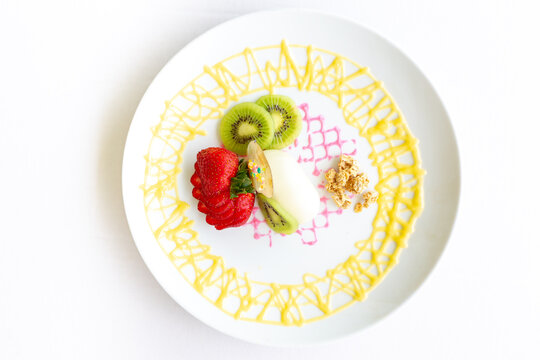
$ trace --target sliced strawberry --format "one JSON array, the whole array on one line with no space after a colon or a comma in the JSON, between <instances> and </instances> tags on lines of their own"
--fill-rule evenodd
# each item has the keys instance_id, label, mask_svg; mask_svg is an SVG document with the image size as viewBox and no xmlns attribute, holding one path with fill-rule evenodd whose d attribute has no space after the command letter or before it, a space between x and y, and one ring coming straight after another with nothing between
<instances>
[{"instance_id":1,"label":"sliced strawberry","mask_svg":"<svg viewBox=\"0 0 540 360\"><path fill-rule=\"evenodd\" d=\"M209 196L226 190L229 191L231 178L235 177L238 167L238 157L232 152L222 148L211 147L200 151L197 155L196 170L202 182L201 187L202 190L205 195Z\"/></svg>"},{"instance_id":2,"label":"sliced strawberry","mask_svg":"<svg viewBox=\"0 0 540 360\"><path fill-rule=\"evenodd\" d=\"M195 199L200 200L202 197L202 193L199 187L194 187L194 189L192 191L192 195Z\"/></svg>"},{"instance_id":3,"label":"sliced strawberry","mask_svg":"<svg viewBox=\"0 0 540 360\"><path fill-rule=\"evenodd\" d=\"M214 225L213 226L217 224L218 223L214 218L209 215L206 215L206 219L205 217L206 222L210 225Z\"/></svg>"},{"instance_id":4,"label":"sliced strawberry","mask_svg":"<svg viewBox=\"0 0 540 360\"><path fill-rule=\"evenodd\" d=\"M234 212L234 204L232 200L230 199L228 199L223 205L216 207L206 207L209 209L209 213L216 214L220 214L231 210L231 208Z\"/></svg>"},{"instance_id":5,"label":"sliced strawberry","mask_svg":"<svg viewBox=\"0 0 540 360\"><path fill-rule=\"evenodd\" d=\"M230 200L230 195L228 191L229 190L227 190L212 196L203 195L202 199L203 201L208 208L214 209L219 207L223 205L228 201L226 200Z\"/></svg>"},{"instance_id":6,"label":"sliced strawberry","mask_svg":"<svg viewBox=\"0 0 540 360\"><path fill-rule=\"evenodd\" d=\"M235 209L233 200L230 199L223 205L215 210L209 208L209 212L206 218L207 223L214 225L220 225L225 224L230 222L234 219Z\"/></svg>"},{"instance_id":7,"label":"sliced strawberry","mask_svg":"<svg viewBox=\"0 0 540 360\"><path fill-rule=\"evenodd\" d=\"M221 213L212 213L212 211L209 215L215 219L219 221L226 221L231 220L235 212L234 206L233 208L232 205L229 209Z\"/></svg>"},{"instance_id":8,"label":"sliced strawberry","mask_svg":"<svg viewBox=\"0 0 540 360\"><path fill-rule=\"evenodd\" d=\"M211 225L215 226L226 222L228 221L219 220L210 215L207 215L206 218L206 222Z\"/></svg>"},{"instance_id":9,"label":"sliced strawberry","mask_svg":"<svg viewBox=\"0 0 540 360\"><path fill-rule=\"evenodd\" d=\"M232 200L235 202L235 215L236 221L230 226L240 226L246 223L250 216L252 212L254 205L255 197L253 193L246 194L241 194L236 198Z\"/></svg>"},{"instance_id":10,"label":"sliced strawberry","mask_svg":"<svg viewBox=\"0 0 540 360\"><path fill-rule=\"evenodd\" d=\"M199 201L198 204L198 209L201 213L208 214L210 211L202 201Z\"/></svg>"},{"instance_id":11,"label":"sliced strawberry","mask_svg":"<svg viewBox=\"0 0 540 360\"><path fill-rule=\"evenodd\" d=\"M237 197L232 200L235 206L234 214L229 222L215 224L216 230L221 230L225 228L232 227L237 227L245 224L249 218L252 212L255 198L253 193L246 194L241 194Z\"/></svg>"},{"instance_id":12,"label":"sliced strawberry","mask_svg":"<svg viewBox=\"0 0 540 360\"><path fill-rule=\"evenodd\" d=\"M223 219L229 217L231 213L232 215L234 212L234 205L232 201L232 200L219 207L215 208L210 208L204 204L205 203L201 200L198 204L198 210L202 213L207 214L218 219Z\"/></svg>"},{"instance_id":13,"label":"sliced strawberry","mask_svg":"<svg viewBox=\"0 0 540 360\"><path fill-rule=\"evenodd\" d=\"M196 172L192 175L192 176L190 180L191 184L196 187L200 187L201 185L201 180L199 176L198 176Z\"/></svg>"},{"instance_id":14,"label":"sliced strawberry","mask_svg":"<svg viewBox=\"0 0 540 360\"><path fill-rule=\"evenodd\" d=\"M197 207L200 212L206 214L206 222L219 230L230 227L240 226L246 223L250 216L253 208L255 196L249 177L249 171L244 160L239 162L238 157L234 153L222 148L207 148L197 153L197 160L194 166L195 171L189 180L194 187L192 195L199 200Z\"/></svg>"}]
</instances>

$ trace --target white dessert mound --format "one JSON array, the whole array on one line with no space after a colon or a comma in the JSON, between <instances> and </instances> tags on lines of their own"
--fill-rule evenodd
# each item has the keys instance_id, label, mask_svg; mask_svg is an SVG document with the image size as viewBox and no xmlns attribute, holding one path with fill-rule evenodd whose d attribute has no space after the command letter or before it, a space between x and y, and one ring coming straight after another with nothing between
<instances>
[{"instance_id":1,"label":"white dessert mound","mask_svg":"<svg viewBox=\"0 0 540 360\"><path fill-rule=\"evenodd\" d=\"M273 198L292 216L301 224L312 220L319 211L320 201L317 190L303 171L298 163L290 156L286 153L280 150L265 150L264 154L271 169L273 185Z\"/></svg>"}]
</instances>

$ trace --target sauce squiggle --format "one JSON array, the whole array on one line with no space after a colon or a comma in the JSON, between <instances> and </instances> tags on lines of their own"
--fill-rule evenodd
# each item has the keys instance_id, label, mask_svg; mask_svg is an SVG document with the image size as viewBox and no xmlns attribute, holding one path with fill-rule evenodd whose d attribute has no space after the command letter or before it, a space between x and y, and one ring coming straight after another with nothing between
<instances>
[{"instance_id":1,"label":"sauce squiggle","mask_svg":"<svg viewBox=\"0 0 540 360\"><path fill-rule=\"evenodd\" d=\"M411 133L399 109L380 81L376 80L368 69L337 53L305 45L289 45L284 40L281 44L247 49L212 66L205 66L203 72L166 103L159 123L151 129L153 134L146 157L145 179L142 188L147 219L157 241L182 276L204 297L224 312L237 319L276 325L301 325L327 317L366 297L397 263L423 207L423 177L417 139ZM201 243L190 219L185 214L188 204L180 199L177 181L178 174L183 171L182 156L187 144L197 136L206 135L201 128L206 121L218 121L231 103L249 95L262 92L273 93L282 88L295 88L301 91L315 91L334 101L341 110L346 123L356 128L369 143L372 150L369 157L378 170L379 182L374 188L380 195L372 233L368 239L359 240L355 245L358 251L320 277L304 273L302 282L297 284L283 284L260 282L226 266L222 258L212 253L209 246ZM303 61L295 61L295 57L301 57Z\"/></svg>"}]
</instances>

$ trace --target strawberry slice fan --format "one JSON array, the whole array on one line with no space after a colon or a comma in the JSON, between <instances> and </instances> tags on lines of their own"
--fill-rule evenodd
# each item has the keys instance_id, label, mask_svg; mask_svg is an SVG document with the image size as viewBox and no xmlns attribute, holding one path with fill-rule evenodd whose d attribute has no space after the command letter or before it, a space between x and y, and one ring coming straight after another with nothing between
<instances>
[{"instance_id":1,"label":"strawberry slice fan","mask_svg":"<svg viewBox=\"0 0 540 360\"><path fill-rule=\"evenodd\" d=\"M236 154L223 148L211 147L200 151L197 155L197 160L195 164L195 171L190 181L194 187L192 193L193 197L198 200L198 210L206 215L206 222L219 230L232 227L237 227L245 224L249 218L253 209L255 197L252 183L248 175L247 164L243 159L239 160Z\"/></svg>"}]
</instances>

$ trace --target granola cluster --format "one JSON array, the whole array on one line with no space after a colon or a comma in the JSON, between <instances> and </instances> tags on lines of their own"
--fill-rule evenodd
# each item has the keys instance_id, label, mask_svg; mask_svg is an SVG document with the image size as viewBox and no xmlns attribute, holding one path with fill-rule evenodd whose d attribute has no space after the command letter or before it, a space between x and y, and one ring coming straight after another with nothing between
<instances>
[{"instance_id":1,"label":"granola cluster","mask_svg":"<svg viewBox=\"0 0 540 360\"><path fill-rule=\"evenodd\" d=\"M361 193L368 187L369 180L365 174L361 173L357 162L353 157L346 155L341 155L338 167L338 171L332 168L326 172L325 177L327 182L325 186L327 191L333 194L332 198L338 206L343 209L347 209L353 203L346 192L356 195ZM358 212L376 202L378 195L372 191L368 191L362 194L362 202L357 203L354 210Z\"/></svg>"},{"instance_id":2,"label":"granola cluster","mask_svg":"<svg viewBox=\"0 0 540 360\"><path fill-rule=\"evenodd\" d=\"M362 199L363 201L356 204L354 210L356 212L360 212L365 208L369 207L372 204L376 202L378 198L378 194L373 191L366 191L366 192L362 194Z\"/></svg>"}]
</instances>

